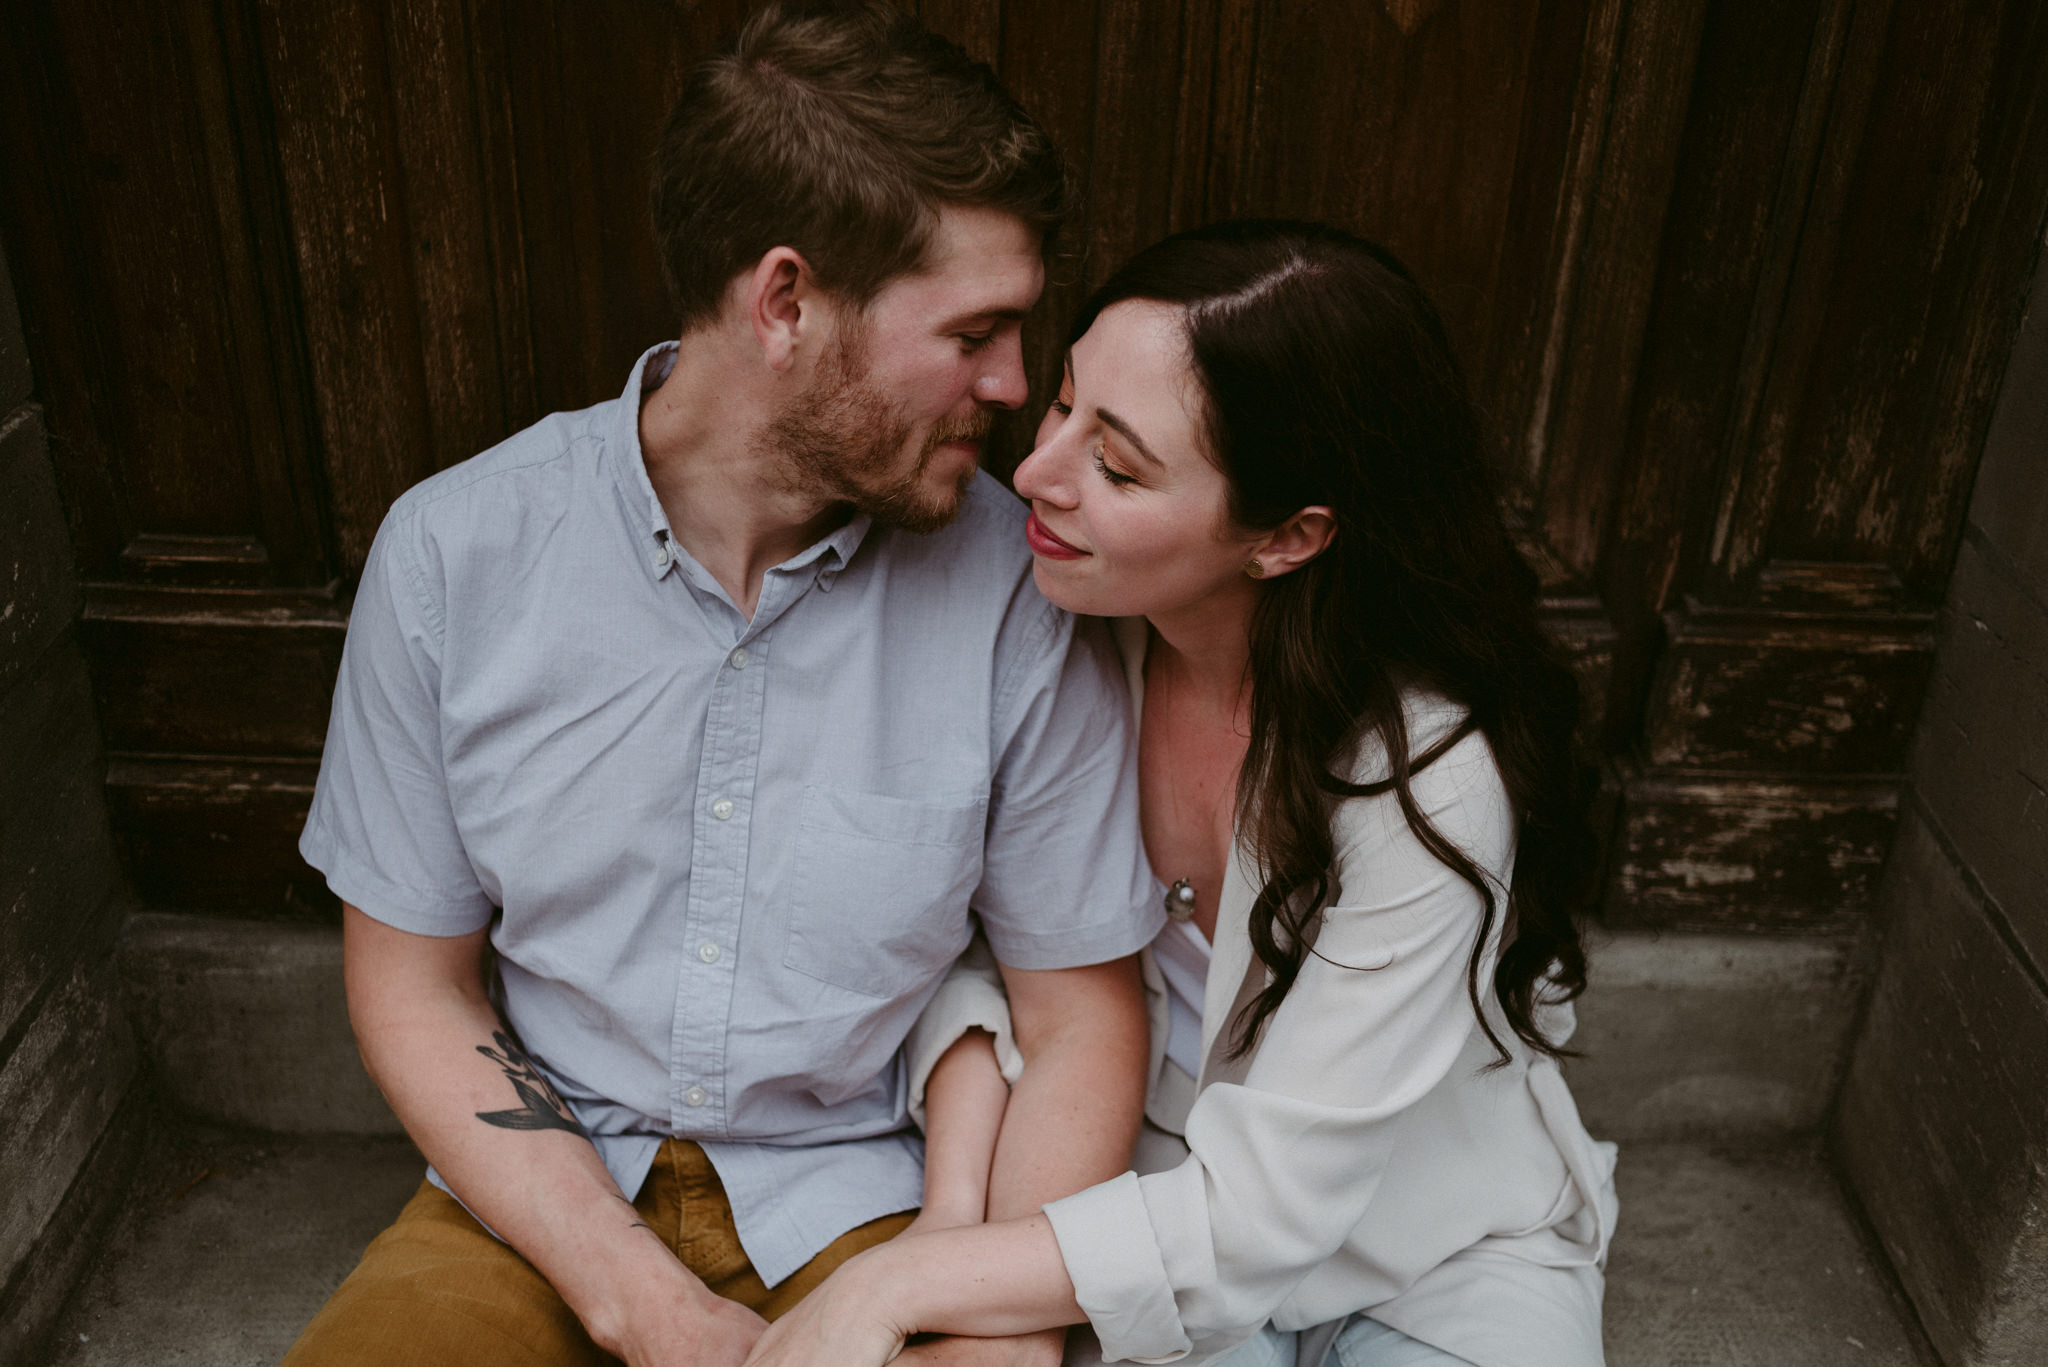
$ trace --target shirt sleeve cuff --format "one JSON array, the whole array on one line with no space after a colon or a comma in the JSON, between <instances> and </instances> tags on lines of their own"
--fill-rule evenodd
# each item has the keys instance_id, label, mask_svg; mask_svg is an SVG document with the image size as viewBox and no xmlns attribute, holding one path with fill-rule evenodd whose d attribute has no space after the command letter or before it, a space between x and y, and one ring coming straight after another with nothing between
<instances>
[{"instance_id":1,"label":"shirt sleeve cuff","mask_svg":"<svg viewBox=\"0 0 2048 1367\"><path fill-rule=\"evenodd\" d=\"M1138 1176L1127 1173L1044 1207L1080 1304L1095 1331L1106 1362L1171 1363L1187 1355L1193 1346L1183 1326Z\"/></svg>"},{"instance_id":2,"label":"shirt sleeve cuff","mask_svg":"<svg viewBox=\"0 0 2048 1367\"><path fill-rule=\"evenodd\" d=\"M1131 955L1150 944L1167 921L1162 907L1148 902L1127 912L1080 927L1045 930L1036 930L995 921L989 914L980 912L997 960L1011 968L1029 970L1063 969L1104 963Z\"/></svg>"},{"instance_id":3,"label":"shirt sleeve cuff","mask_svg":"<svg viewBox=\"0 0 2048 1367\"><path fill-rule=\"evenodd\" d=\"M489 898L480 893L464 898L439 897L392 882L340 847L317 821L307 826L299 842L300 853L309 865L322 873L334 894L376 920L411 933L439 937L453 937L472 933L489 924L494 910Z\"/></svg>"}]
</instances>

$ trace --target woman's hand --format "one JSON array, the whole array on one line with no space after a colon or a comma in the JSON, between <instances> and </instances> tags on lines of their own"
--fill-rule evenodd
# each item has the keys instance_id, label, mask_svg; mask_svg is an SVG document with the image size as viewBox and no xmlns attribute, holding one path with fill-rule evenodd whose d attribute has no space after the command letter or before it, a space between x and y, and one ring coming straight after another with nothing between
<instances>
[{"instance_id":1,"label":"woman's hand","mask_svg":"<svg viewBox=\"0 0 2048 1367\"><path fill-rule=\"evenodd\" d=\"M790 1311L768 1327L746 1360L746 1367L881 1367L900 1353L911 1329L895 1321L887 1291L886 1244L851 1258Z\"/></svg>"}]
</instances>

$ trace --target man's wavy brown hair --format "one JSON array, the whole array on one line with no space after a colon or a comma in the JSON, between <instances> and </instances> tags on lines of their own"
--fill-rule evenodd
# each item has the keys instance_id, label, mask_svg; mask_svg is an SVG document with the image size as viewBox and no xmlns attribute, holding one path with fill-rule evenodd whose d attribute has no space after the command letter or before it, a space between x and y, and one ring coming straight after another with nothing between
<instances>
[{"instance_id":1,"label":"man's wavy brown hair","mask_svg":"<svg viewBox=\"0 0 2048 1367\"><path fill-rule=\"evenodd\" d=\"M790 3L768 4L749 19L730 48L692 70L666 122L653 161L651 209L665 275L683 333L714 319L730 281L778 245L799 251L823 287L858 307L867 304L887 281L919 266L942 205L987 207L1010 213L1041 232L1048 247L1072 200L1065 166L1048 135L998 83L992 71L912 19L881 3Z\"/></svg>"}]
</instances>

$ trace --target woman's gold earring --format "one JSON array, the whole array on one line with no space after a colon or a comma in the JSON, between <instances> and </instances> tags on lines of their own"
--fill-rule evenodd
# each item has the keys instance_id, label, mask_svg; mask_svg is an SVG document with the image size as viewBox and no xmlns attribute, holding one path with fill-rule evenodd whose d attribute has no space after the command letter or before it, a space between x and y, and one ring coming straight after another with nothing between
<instances>
[{"instance_id":1,"label":"woman's gold earring","mask_svg":"<svg viewBox=\"0 0 2048 1367\"><path fill-rule=\"evenodd\" d=\"M1259 579L1265 575L1265 569L1261 562L1254 558L1248 560L1244 566L1244 571L1250 578Z\"/></svg>"}]
</instances>

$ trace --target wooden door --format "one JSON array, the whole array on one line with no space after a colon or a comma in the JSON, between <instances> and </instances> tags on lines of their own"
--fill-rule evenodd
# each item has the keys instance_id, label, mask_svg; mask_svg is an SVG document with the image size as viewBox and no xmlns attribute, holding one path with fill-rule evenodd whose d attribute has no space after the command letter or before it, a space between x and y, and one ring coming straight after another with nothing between
<instances>
[{"instance_id":1,"label":"wooden door","mask_svg":"<svg viewBox=\"0 0 2048 1367\"><path fill-rule=\"evenodd\" d=\"M2048 12L2017 0L1238 0L923 0L923 18L992 64L1076 163L1084 194L1073 259L1050 286L1028 334L1035 385L1048 393L1063 317L1131 249L1179 227L1243 213L1327 218L1388 243L1431 287L1466 360L1507 476L1509 511L1547 586L1546 616L1590 685L1614 799L1610 921L1838 931L1861 918L1884 850L1977 452L2048 202ZM678 76L737 23L738 0L340 0L313 6L274 0L17 0L0 19L0 214L89 598L83 629L110 751L109 789L130 875L151 902L264 915L331 915L331 903L292 851L315 773L352 584L382 513L405 487L550 412L612 397L638 351L671 331L645 218L645 156ZM999 464L1022 454L1028 422L1002 434Z\"/></svg>"}]
</instances>

